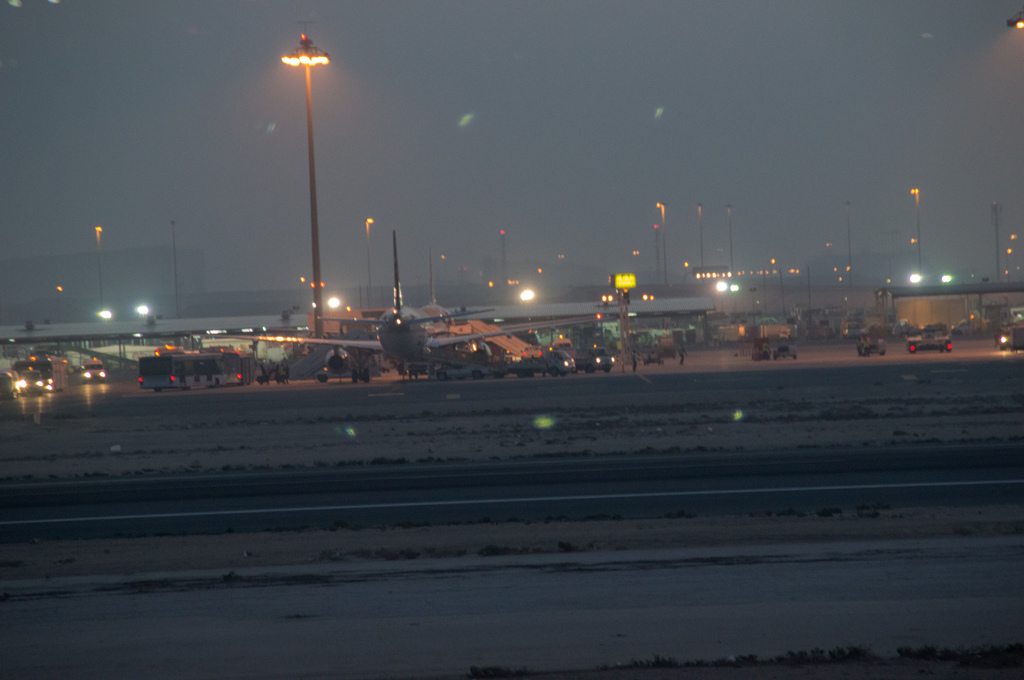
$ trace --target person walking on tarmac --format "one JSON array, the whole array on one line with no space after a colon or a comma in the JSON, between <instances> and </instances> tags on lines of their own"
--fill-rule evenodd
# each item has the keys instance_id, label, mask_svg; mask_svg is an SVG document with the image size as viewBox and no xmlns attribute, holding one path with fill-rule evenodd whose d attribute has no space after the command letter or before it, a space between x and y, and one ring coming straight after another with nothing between
<instances>
[{"instance_id":1,"label":"person walking on tarmac","mask_svg":"<svg viewBox=\"0 0 1024 680\"><path fill-rule=\"evenodd\" d=\"M687 353L684 345L681 344L678 349L678 351L680 358L680 365L684 365L685 358Z\"/></svg>"}]
</instances>

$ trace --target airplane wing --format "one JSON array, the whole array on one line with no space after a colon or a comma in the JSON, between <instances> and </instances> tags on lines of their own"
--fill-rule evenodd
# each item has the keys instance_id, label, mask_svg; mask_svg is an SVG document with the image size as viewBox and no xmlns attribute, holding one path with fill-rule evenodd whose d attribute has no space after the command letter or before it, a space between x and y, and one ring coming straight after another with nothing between
<instances>
[{"instance_id":1,"label":"airplane wing","mask_svg":"<svg viewBox=\"0 0 1024 680\"><path fill-rule=\"evenodd\" d=\"M354 340L339 338L315 338L300 336L262 335L230 335L220 337L228 337L232 339L242 339L251 341L258 340L269 342L316 344L336 346L346 349L362 349L378 351L383 351L378 340Z\"/></svg>"},{"instance_id":2,"label":"airplane wing","mask_svg":"<svg viewBox=\"0 0 1024 680\"><path fill-rule=\"evenodd\" d=\"M445 336L436 336L428 339L428 347L435 348L449 346L474 340L513 334L536 329L576 325L596 321L596 316L590 316L560 319L548 322L516 325L503 327L499 330L484 332Z\"/></svg>"}]
</instances>

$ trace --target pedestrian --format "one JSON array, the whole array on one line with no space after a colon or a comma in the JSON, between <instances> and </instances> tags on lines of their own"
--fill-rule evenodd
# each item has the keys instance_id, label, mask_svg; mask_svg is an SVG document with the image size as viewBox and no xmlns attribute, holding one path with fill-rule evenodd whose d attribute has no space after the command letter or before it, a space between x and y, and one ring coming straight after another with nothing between
<instances>
[{"instance_id":1,"label":"pedestrian","mask_svg":"<svg viewBox=\"0 0 1024 680\"><path fill-rule=\"evenodd\" d=\"M684 345L679 345L678 351L680 358L680 365L684 365L685 358L686 354L686 350Z\"/></svg>"},{"instance_id":2,"label":"pedestrian","mask_svg":"<svg viewBox=\"0 0 1024 680\"><path fill-rule=\"evenodd\" d=\"M637 353L634 351L632 354L632 371L635 373L637 369Z\"/></svg>"}]
</instances>

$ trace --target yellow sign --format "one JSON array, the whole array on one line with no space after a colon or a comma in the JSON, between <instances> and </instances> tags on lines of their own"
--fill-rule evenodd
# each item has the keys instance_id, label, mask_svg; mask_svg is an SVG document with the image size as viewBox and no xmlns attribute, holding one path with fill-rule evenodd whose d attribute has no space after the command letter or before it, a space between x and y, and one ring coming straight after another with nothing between
<instances>
[{"instance_id":1,"label":"yellow sign","mask_svg":"<svg viewBox=\"0 0 1024 680\"><path fill-rule=\"evenodd\" d=\"M623 273L619 274L615 274L615 289L631 289L636 287L636 275L633 273Z\"/></svg>"}]
</instances>

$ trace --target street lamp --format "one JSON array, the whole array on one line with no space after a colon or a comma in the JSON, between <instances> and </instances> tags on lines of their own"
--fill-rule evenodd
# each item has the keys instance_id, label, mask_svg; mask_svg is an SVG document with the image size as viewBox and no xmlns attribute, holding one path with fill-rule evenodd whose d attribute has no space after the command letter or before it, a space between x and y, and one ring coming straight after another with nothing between
<instances>
[{"instance_id":1,"label":"street lamp","mask_svg":"<svg viewBox=\"0 0 1024 680\"><path fill-rule=\"evenodd\" d=\"M668 282L667 267L667 251L665 237L665 205L659 202L655 206L661 210L661 223L662 251L664 283L666 286Z\"/></svg>"},{"instance_id":2,"label":"street lamp","mask_svg":"<svg viewBox=\"0 0 1024 680\"><path fill-rule=\"evenodd\" d=\"M370 225L375 221L371 218L366 218L366 238L367 250L368 270L367 274L368 278L367 293L367 300L369 301L372 280L371 275L370 240Z\"/></svg>"},{"instance_id":3,"label":"street lamp","mask_svg":"<svg viewBox=\"0 0 1024 680\"><path fill-rule=\"evenodd\" d=\"M915 198L916 217L917 227L917 236L916 240L918 253L918 271L922 271L921 248L920 219L919 202L919 188L912 188L911 193Z\"/></svg>"},{"instance_id":4,"label":"street lamp","mask_svg":"<svg viewBox=\"0 0 1024 680\"><path fill-rule=\"evenodd\" d=\"M178 289L178 272L176 262L176 246L175 221L171 219L172 235L172 258L174 270L175 307L176 314L176 318L180 318L179 292Z\"/></svg>"},{"instance_id":5,"label":"street lamp","mask_svg":"<svg viewBox=\"0 0 1024 680\"><path fill-rule=\"evenodd\" d=\"M1023 10L1007 20L1008 27L1020 29L1024 29L1024 10Z\"/></svg>"},{"instance_id":6,"label":"street lamp","mask_svg":"<svg viewBox=\"0 0 1024 680\"><path fill-rule=\"evenodd\" d=\"M702 214L702 206L700 202L698 202L698 217L699 225L700 247L701 267L704 268L704 258L703 237Z\"/></svg>"},{"instance_id":7,"label":"street lamp","mask_svg":"<svg viewBox=\"0 0 1024 680\"><path fill-rule=\"evenodd\" d=\"M732 227L731 208L731 204L728 204L727 206L730 252L730 273L735 271L733 255L733 238Z\"/></svg>"},{"instance_id":8,"label":"street lamp","mask_svg":"<svg viewBox=\"0 0 1024 680\"><path fill-rule=\"evenodd\" d=\"M299 47L292 53L281 58L283 62L292 66L305 66L308 143L311 223L312 258L313 262L313 291L314 323L313 336L318 338L323 337L322 308L322 282L320 266L318 218L316 192L311 93L311 78L310 69L312 65L328 64L330 60L329 55L315 47L306 35L302 33Z\"/></svg>"},{"instance_id":9,"label":"street lamp","mask_svg":"<svg viewBox=\"0 0 1024 680\"><path fill-rule=\"evenodd\" d=\"M97 253L98 275L99 288L100 306L103 307L104 297L103 299L102 278L101 255L101 240L102 226L96 226L95 230L97 246Z\"/></svg>"}]
</instances>

